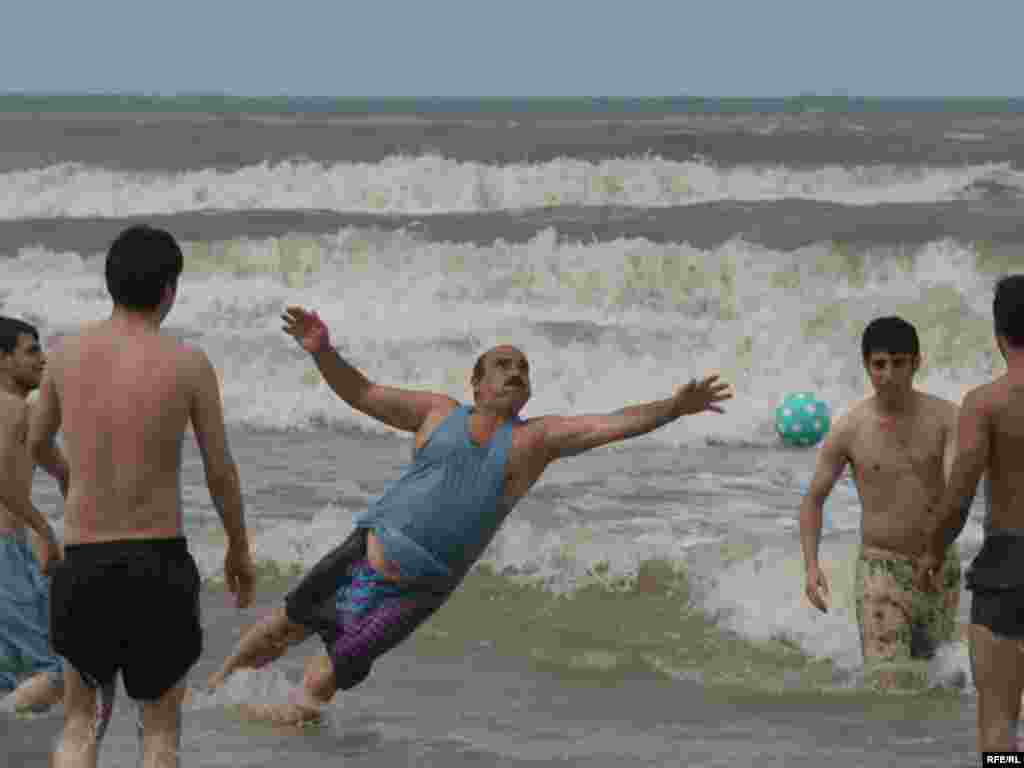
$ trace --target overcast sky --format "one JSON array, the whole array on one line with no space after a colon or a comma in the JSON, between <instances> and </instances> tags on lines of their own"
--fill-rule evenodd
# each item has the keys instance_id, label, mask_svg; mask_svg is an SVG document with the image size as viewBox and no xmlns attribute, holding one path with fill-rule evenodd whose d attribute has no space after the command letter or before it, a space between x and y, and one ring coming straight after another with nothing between
<instances>
[{"instance_id":1,"label":"overcast sky","mask_svg":"<svg viewBox=\"0 0 1024 768\"><path fill-rule=\"evenodd\" d=\"M63 0L6 3L0 35L0 91L221 92L242 95L343 96L648 96L652 95L761 96L843 92L872 96L1023 96L1024 57L1019 39L1024 23L1022 0L856 0L715 0L696 4L683 0L515 0L498 3L481 0L375 0L358 4L341 0L211 0L67 2Z\"/></svg>"}]
</instances>

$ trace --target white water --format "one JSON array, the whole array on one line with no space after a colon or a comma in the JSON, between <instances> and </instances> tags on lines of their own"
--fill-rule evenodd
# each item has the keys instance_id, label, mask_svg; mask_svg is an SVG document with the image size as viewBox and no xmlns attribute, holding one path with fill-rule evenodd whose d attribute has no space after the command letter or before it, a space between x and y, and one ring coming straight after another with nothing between
<instances>
[{"instance_id":1,"label":"white water","mask_svg":"<svg viewBox=\"0 0 1024 768\"><path fill-rule=\"evenodd\" d=\"M1000 364L988 321L994 276L975 269L976 251L951 242L935 242L896 258L881 252L863 259L826 245L783 254L735 240L710 251L637 239L585 244L559 242L551 229L518 246L499 241L491 246L425 242L405 233L368 233L346 228L333 236L186 244L186 272L167 328L204 348L221 374L227 417L232 423L271 428L301 429L328 423L383 429L369 418L340 407L307 358L281 330L280 313L290 303L316 309L330 326L338 349L373 380L469 398L468 379L476 357L495 343L515 343L530 357L534 395L526 413L608 411L623 404L665 397L694 376L718 370L738 391L726 414L660 429L656 438L671 443L697 438L774 445L774 407L788 391L812 391L829 404L835 417L868 392L860 358L860 334L870 318L882 314L902 314L918 326L925 365L916 382L924 389L955 400ZM54 253L29 247L3 262L2 312L36 319L46 337L65 332L111 311L102 276L102 254Z\"/></svg>"},{"instance_id":2,"label":"white water","mask_svg":"<svg viewBox=\"0 0 1024 768\"><path fill-rule=\"evenodd\" d=\"M167 214L201 210L311 209L350 212L401 213L477 212L570 205L618 205L659 207L727 200L764 201L792 198L859 205L947 201L970 195L973 183L990 182L1013 188L1024 187L1022 176L1005 163L963 167L829 166L805 170L776 166L751 166L723 169L704 162L681 162L652 157L604 160L598 163L564 158L541 164L494 166L429 156L392 156L378 163L341 163L331 166L297 160L225 171L212 169L175 173L120 172L74 163L0 174L0 219L98 217Z\"/></svg>"}]
</instances>

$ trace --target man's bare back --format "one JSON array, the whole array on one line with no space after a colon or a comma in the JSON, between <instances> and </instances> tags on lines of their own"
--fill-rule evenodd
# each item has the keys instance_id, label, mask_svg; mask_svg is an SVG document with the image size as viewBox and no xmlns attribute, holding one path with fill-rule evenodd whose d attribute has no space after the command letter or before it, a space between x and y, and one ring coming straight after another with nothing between
<instances>
[{"instance_id":1,"label":"man's bare back","mask_svg":"<svg viewBox=\"0 0 1024 768\"><path fill-rule=\"evenodd\" d=\"M1018 384L1011 381L1009 376L1004 376L976 390L977 405L986 415L989 428L989 457L986 482L987 524L993 530L1021 532L1024 528L1024 463L1021 459L1024 455L1024 381Z\"/></svg>"},{"instance_id":2,"label":"man's bare back","mask_svg":"<svg viewBox=\"0 0 1024 768\"><path fill-rule=\"evenodd\" d=\"M924 552L925 544L923 534L934 522L945 485L944 466L955 429L957 406L951 402L922 392L915 392L906 413L896 417L879 413L877 397L870 397L855 406L836 426L839 444L850 464L862 507L862 545L865 550L916 558Z\"/></svg>"},{"instance_id":3,"label":"man's bare back","mask_svg":"<svg viewBox=\"0 0 1024 768\"><path fill-rule=\"evenodd\" d=\"M175 302L185 257L171 233L147 226L133 226L120 233L108 250L103 274L114 306L109 319L84 327L77 336L67 337L51 358L29 429L29 451L38 460L48 459L55 434L63 427L71 479L65 514L65 558L51 578L50 625L54 649L67 661L66 725L54 755L54 766L73 768L96 765L119 677L128 695L142 703L142 763L177 762L181 705L187 674L202 654L203 632L200 616L201 575L184 536L180 486L182 437L191 422L201 452L208 486L228 538L223 577L239 608L249 604L254 580L238 474L228 448L216 373L205 354L159 332Z\"/></svg>"},{"instance_id":4,"label":"man's bare back","mask_svg":"<svg viewBox=\"0 0 1024 768\"><path fill-rule=\"evenodd\" d=\"M166 538L181 534L180 471L182 441L201 382L201 370L206 357L164 334L119 326L109 319L86 328L78 337L66 337L50 362L51 378L61 404L71 479L66 511L65 540L68 544L87 543L129 538Z\"/></svg>"},{"instance_id":5,"label":"man's bare back","mask_svg":"<svg viewBox=\"0 0 1024 768\"><path fill-rule=\"evenodd\" d=\"M993 304L995 342L1008 367L1005 374L966 393L960 410L957 434L957 453L940 507L938 522L929 537L930 561L937 562L943 549L957 538L966 524L981 477L987 473L987 506L983 545L969 568L966 585L972 594L968 635L972 675L978 695L978 752L1020 750L1017 734L1024 680L1024 575L1019 564L1024 556L1024 357L1024 275L1009 275L996 282Z\"/></svg>"}]
</instances>

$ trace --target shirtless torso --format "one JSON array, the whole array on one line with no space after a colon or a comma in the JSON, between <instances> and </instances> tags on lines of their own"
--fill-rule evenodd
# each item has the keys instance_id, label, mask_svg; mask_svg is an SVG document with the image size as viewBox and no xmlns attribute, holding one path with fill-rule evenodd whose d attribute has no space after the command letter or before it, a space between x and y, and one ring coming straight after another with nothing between
<instances>
[{"instance_id":1,"label":"shirtless torso","mask_svg":"<svg viewBox=\"0 0 1024 768\"><path fill-rule=\"evenodd\" d=\"M872 397L855 406L837 426L838 447L849 462L862 507L862 547L866 552L877 551L915 558L924 552L925 543L924 534L933 524L945 486L944 468L954 439L957 408L953 403L934 396L915 392L913 402L905 414L895 417L879 414L876 399Z\"/></svg>"},{"instance_id":2,"label":"shirtless torso","mask_svg":"<svg viewBox=\"0 0 1024 768\"><path fill-rule=\"evenodd\" d=\"M14 425L13 429L0 431L0 439L6 442L0 449L5 455L9 450L12 457L13 472L7 473L3 478L4 483L17 486L19 494L30 495L33 472L33 464L27 449L27 431L30 408L24 400L8 393L0 392L0 423ZM11 533L23 530L26 526L8 507L0 498L0 534Z\"/></svg>"},{"instance_id":3,"label":"shirtless torso","mask_svg":"<svg viewBox=\"0 0 1024 768\"><path fill-rule=\"evenodd\" d=\"M62 417L71 480L66 508L65 540L68 545L123 539L165 538L182 535L180 472L183 437L191 421L196 424L196 434L212 460L207 474L229 473L232 469L221 426L217 428L216 377L204 352L187 347L171 336L106 321L85 327L80 335L66 338L57 353L51 356L49 382L44 381L41 401L49 403L46 387L51 386Z\"/></svg>"},{"instance_id":4,"label":"shirtless torso","mask_svg":"<svg viewBox=\"0 0 1024 768\"><path fill-rule=\"evenodd\" d=\"M858 403L836 423L819 452L816 470L800 512L801 541L807 572L807 597L820 610L827 611L828 585L817 560L823 504L846 467L850 465L862 508L861 559L907 561L915 570L929 553L929 536L942 512L940 508L956 438L957 405L940 398L910 389L899 409L883 408L877 394Z\"/></svg>"},{"instance_id":5,"label":"shirtless torso","mask_svg":"<svg viewBox=\"0 0 1024 768\"><path fill-rule=\"evenodd\" d=\"M985 411L989 428L989 451L986 481L986 526L989 530L1024 533L1024 423L1024 381L1014 384L1007 375L977 389L978 405Z\"/></svg>"}]
</instances>

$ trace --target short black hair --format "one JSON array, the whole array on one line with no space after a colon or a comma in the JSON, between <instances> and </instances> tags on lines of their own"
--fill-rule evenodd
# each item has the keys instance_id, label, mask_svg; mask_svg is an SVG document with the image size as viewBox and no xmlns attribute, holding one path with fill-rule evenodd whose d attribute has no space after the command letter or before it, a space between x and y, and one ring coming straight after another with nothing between
<instances>
[{"instance_id":1,"label":"short black hair","mask_svg":"<svg viewBox=\"0 0 1024 768\"><path fill-rule=\"evenodd\" d=\"M485 374L485 362L488 352L483 352L477 359L474 365L470 383L475 385Z\"/></svg>"},{"instance_id":2,"label":"short black hair","mask_svg":"<svg viewBox=\"0 0 1024 768\"><path fill-rule=\"evenodd\" d=\"M885 316L871 321L864 331L862 338L862 355L865 361L875 352L886 352L890 354L907 354L919 356L920 352L920 346L917 332L913 325L902 318L895 316Z\"/></svg>"},{"instance_id":3,"label":"short black hair","mask_svg":"<svg viewBox=\"0 0 1024 768\"><path fill-rule=\"evenodd\" d=\"M993 306L993 312L996 334L1005 337L1010 344L1015 347L1024 347L1024 274L1004 276L996 284Z\"/></svg>"},{"instance_id":4,"label":"short black hair","mask_svg":"<svg viewBox=\"0 0 1024 768\"><path fill-rule=\"evenodd\" d=\"M22 333L30 335L37 341L39 340L39 333L35 326L21 320L5 316L0 316L0 353L10 355L16 350L19 337Z\"/></svg>"},{"instance_id":5,"label":"short black hair","mask_svg":"<svg viewBox=\"0 0 1024 768\"><path fill-rule=\"evenodd\" d=\"M106 259L105 274L108 289L115 305L137 310L153 310L159 305L166 285L175 285L183 269L184 263L181 249L172 235L163 230L147 226L133 226L123 231L111 245Z\"/></svg>"}]
</instances>

